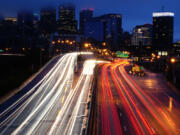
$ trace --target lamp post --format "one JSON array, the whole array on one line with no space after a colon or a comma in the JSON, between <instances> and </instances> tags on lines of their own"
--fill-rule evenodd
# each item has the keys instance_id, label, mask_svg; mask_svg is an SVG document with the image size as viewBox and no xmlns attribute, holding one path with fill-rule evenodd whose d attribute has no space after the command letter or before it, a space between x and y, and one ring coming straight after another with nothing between
<instances>
[{"instance_id":1,"label":"lamp post","mask_svg":"<svg viewBox=\"0 0 180 135\"><path fill-rule=\"evenodd\" d=\"M176 78L175 71L175 67L176 59L175 58L171 58L170 61L172 65L172 69L173 79L173 84L176 84Z\"/></svg>"}]
</instances>

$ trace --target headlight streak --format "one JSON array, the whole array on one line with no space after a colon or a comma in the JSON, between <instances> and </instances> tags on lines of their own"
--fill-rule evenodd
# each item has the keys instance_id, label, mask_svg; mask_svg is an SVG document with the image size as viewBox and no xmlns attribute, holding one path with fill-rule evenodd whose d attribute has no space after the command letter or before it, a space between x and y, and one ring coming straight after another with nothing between
<instances>
[{"instance_id":1,"label":"headlight streak","mask_svg":"<svg viewBox=\"0 0 180 135\"><path fill-rule=\"evenodd\" d=\"M88 92L89 88L90 90L91 85L89 84L90 80L92 77L94 69L96 62L96 60L89 60L85 61L83 70L82 75L85 79L86 77L86 80L85 80L82 88L81 91L80 95L77 102L76 106L74 110L76 111L74 112L73 113L74 117L73 118L73 122L72 120L71 124L70 132L68 132L68 135L72 135L76 119L76 116L78 116L78 114L80 107L85 91Z\"/></svg>"},{"instance_id":2,"label":"headlight streak","mask_svg":"<svg viewBox=\"0 0 180 135\"><path fill-rule=\"evenodd\" d=\"M56 99L57 101L61 95L62 90L63 92L63 87L64 87L67 80L69 80L69 76L73 75L72 74L73 68L72 68L74 64L74 58L76 57L72 56L70 57L72 57L71 60L72 58L71 63L69 62L66 63L70 63L69 67L71 68L64 67L66 68L63 69L68 69L68 71L66 77L67 78L63 78L63 82L62 83L58 89L57 91L59 91L59 93L56 93L55 98L53 96L54 102L51 102L53 103L49 106L50 108L54 106L52 105L56 103ZM28 132L28 134L32 134L35 130L35 128L39 125L40 125L38 121L37 120L36 125L34 124L32 129ZM47 114L45 111L44 115L40 115L43 116ZM40 119L41 120L43 117L40 118ZM49 110L51 109L46 109ZM65 73L64 71L63 73Z\"/></svg>"},{"instance_id":3,"label":"headlight streak","mask_svg":"<svg viewBox=\"0 0 180 135\"><path fill-rule=\"evenodd\" d=\"M39 116L37 121L33 124L36 125L31 127L33 128L29 131L29 135L31 133L36 126L41 120L46 113L53 105L56 100L57 97L59 97L57 96L61 94L62 90L63 87L66 81L66 79L65 77L63 82L56 94L54 94L54 95L51 99L50 98L54 92L54 91L62 79L62 78L65 73L65 69L67 68L68 64L67 64L62 73L62 76L59 78L54 86L48 94L35 109L24 121L12 134L13 135L14 135L21 131L23 128L28 122L31 119L40 111L43 106L47 109L45 111L44 108L43 109L44 111L40 113L42 114L41 115L39 114L41 116ZM46 104L44 103L48 101L48 102L50 103ZM67 63L69 63L68 61ZM51 101L49 101L50 99ZM70 71L71 73L71 70Z\"/></svg>"},{"instance_id":4,"label":"headlight streak","mask_svg":"<svg viewBox=\"0 0 180 135\"><path fill-rule=\"evenodd\" d=\"M17 104L30 94L32 93L34 89L40 85L44 80L45 82L45 80L54 70L58 65L59 67L59 63L63 62L61 61L65 59L62 59L64 58L60 59L54 67L44 76L40 82L39 82L30 90L23 96L14 103L4 111L0 114L0 117L4 117L2 116L5 115L7 112L8 114L8 110L9 111L15 107L16 105ZM62 57L67 57L65 56L64 56Z\"/></svg>"},{"instance_id":5,"label":"headlight streak","mask_svg":"<svg viewBox=\"0 0 180 135\"><path fill-rule=\"evenodd\" d=\"M78 54L68 54L61 58L54 67L53 67L51 71L54 70L53 73L52 73L50 72L46 73L48 74L40 81L44 80L42 81L46 81L46 82L47 86L46 84L47 87L48 88L49 83L47 83L53 81L50 79L55 79L52 77L48 77L50 76L48 75L53 76L57 73L55 73L54 72L57 72L59 70L58 68L59 66L60 69L60 67L62 61L63 59L65 63L67 63L69 63L67 62L71 60L70 59L72 59L71 61L71 65L69 66L72 66L73 69L74 63L74 59L73 59L70 57L75 57L76 59L77 55ZM34 97L39 93L38 91L40 88L44 90L45 87L43 86L42 85L43 84L44 86L45 84L44 85L43 82L35 93L33 93L33 96L32 94L28 100L27 99L25 103L21 105L23 107L18 107L21 109L19 110L17 109L18 114L20 114L20 110L22 110L25 108L28 103L30 103L30 102L33 98ZM65 70L62 72L62 70L60 71L62 75L62 76L59 77L59 81L63 79L65 78L62 78L64 73L65 73ZM70 68L69 71L70 72L72 73L73 70ZM67 68L63 66L64 69L66 69ZM19 116L17 115L16 115L15 118ZM68 58L69 59L68 61L66 59ZM5 132L5 130L2 132L1 133ZM10 116L13 116L14 112L13 114ZM39 106L34 105L37 107ZM57 64L58 64L58 66L57 68ZM66 64L67 67L68 64ZM53 68L56 67L56 69ZM56 85L53 86L56 87ZM36 87L32 88L35 89L35 88ZM41 92L44 93L44 91ZM10 125L10 123L7 124ZM8 128L7 126L6 130ZM46 80L51 80L49 81ZM9 109L12 107L8 108ZM37 84L36 86L38 86ZM35 110L37 110L36 108ZM34 111L33 109L32 111Z\"/></svg>"},{"instance_id":6,"label":"headlight streak","mask_svg":"<svg viewBox=\"0 0 180 135\"><path fill-rule=\"evenodd\" d=\"M61 111L57 116L54 123L53 124L50 129L48 133L49 135L54 134L56 134L53 132L56 132L56 128L58 128L58 125L61 119L62 119L62 121L64 121L64 118L66 118L62 116L64 115L65 111L70 107L69 103L70 105L70 102L75 94L77 87L79 87L81 82L83 78L83 76L80 76L80 78L74 90L72 90L72 91L68 96L65 103L62 108ZM61 122L59 126L60 128L61 126L61 125L63 122ZM63 117L63 119L61 118Z\"/></svg>"},{"instance_id":7,"label":"headlight streak","mask_svg":"<svg viewBox=\"0 0 180 135\"><path fill-rule=\"evenodd\" d=\"M7 126L0 133L1 134L7 133L11 132L12 135L21 134L37 134L44 132L42 128L45 126L49 130L48 134L59 134L59 129L63 123L65 119L65 112L70 109L69 107L71 103L75 97L76 93L79 92L80 94L75 105L73 109L73 115L68 122L69 130L66 126L65 133L72 134L76 124L77 119L84 116L80 110L82 104L87 105L82 101L85 101L92 83L91 83L94 72L95 65L99 63L106 62L106 61L87 60L84 65L83 71L74 89L65 87L67 81L72 79L74 75L74 68L76 60L78 55L82 54L83 55L92 55L92 52L78 52L76 53L70 53L64 56L56 62L56 63L42 79L34 85L31 89L15 102L4 111L0 115L0 117L3 117L10 112L12 113L5 119L0 123L0 127ZM46 126L44 121L48 120L49 115L52 111L55 115L55 110L58 106L57 101L62 104L57 113L57 117L52 117L54 120ZM9 128L15 124L17 120L19 121L20 116L24 115L25 119L21 119L21 121L16 125L19 127L15 127L8 131ZM72 89L68 92L67 96L63 95L67 89ZM29 113L27 110L30 106L31 110L30 108ZM67 85L72 87L72 83ZM11 111L14 109L13 113ZM79 85L83 84L83 86ZM56 103L56 107L54 107ZM25 111L25 116L24 114Z\"/></svg>"},{"instance_id":8,"label":"headlight streak","mask_svg":"<svg viewBox=\"0 0 180 135\"><path fill-rule=\"evenodd\" d=\"M54 72L52 75L53 70L56 72L57 71L60 63L58 61L58 65L56 64L55 66L57 69L52 68L52 70L40 81L43 82L40 86L37 91L35 91L36 92L32 94L34 95L30 96L29 100L28 98L27 101L26 101L18 108L22 108L19 110L20 109L15 109L17 110L13 112L10 116L3 121L3 123L1 123L1 126L7 123L8 122L8 118L9 119L13 116L14 116L15 116L15 118L14 119L14 121L17 116L18 118L18 115L16 115L16 117L15 115L16 112L19 112L19 115L33 98L34 97L39 93L42 89L49 81L52 77L49 77L54 75ZM22 98L24 98L30 94L28 93L30 93L35 92L34 91L36 88L37 86L38 88L39 83L36 85L30 90L29 91L27 94L17 101L17 102L21 101ZM12 107L10 107L6 110L9 111L10 111L11 108L12 110ZM61 63L63 59L63 58L59 60ZM48 77L48 80L45 79ZM4 112L6 112L5 110ZM12 121L11 122L12 124ZM9 123L8 124L9 126Z\"/></svg>"}]
</instances>

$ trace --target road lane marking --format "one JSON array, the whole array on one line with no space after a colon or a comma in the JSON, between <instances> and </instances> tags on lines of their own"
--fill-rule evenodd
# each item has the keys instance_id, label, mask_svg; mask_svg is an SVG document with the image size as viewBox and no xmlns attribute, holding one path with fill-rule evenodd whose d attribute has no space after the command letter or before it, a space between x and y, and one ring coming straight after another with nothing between
<instances>
[{"instance_id":1,"label":"road lane marking","mask_svg":"<svg viewBox=\"0 0 180 135\"><path fill-rule=\"evenodd\" d=\"M64 100L65 96L63 96L62 101L63 104L64 102Z\"/></svg>"},{"instance_id":2,"label":"road lane marking","mask_svg":"<svg viewBox=\"0 0 180 135\"><path fill-rule=\"evenodd\" d=\"M61 110L58 111L58 117L61 113Z\"/></svg>"}]
</instances>

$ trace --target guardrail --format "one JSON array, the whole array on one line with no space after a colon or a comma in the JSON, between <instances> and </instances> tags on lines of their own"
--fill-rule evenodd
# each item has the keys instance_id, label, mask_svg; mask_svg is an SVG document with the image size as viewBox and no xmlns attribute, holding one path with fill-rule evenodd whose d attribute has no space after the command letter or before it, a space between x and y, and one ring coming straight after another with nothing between
<instances>
[{"instance_id":1,"label":"guardrail","mask_svg":"<svg viewBox=\"0 0 180 135\"><path fill-rule=\"evenodd\" d=\"M95 96L95 88L94 90L95 85L94 87L95 83L96 79L95 79L97 72L95 72L95 76L93 78L91 89L92 93L91 97L91 101L90 102L88 114L87 125L85 132L85 134L83 135L89 135L89 131L91 124L90 126L91 122L91 117L93 113L92 106L93 108L93 104L94 102L96 97ZM94 70L98 71L96 69L96 68Z\"/></svg>"}]
</instances>

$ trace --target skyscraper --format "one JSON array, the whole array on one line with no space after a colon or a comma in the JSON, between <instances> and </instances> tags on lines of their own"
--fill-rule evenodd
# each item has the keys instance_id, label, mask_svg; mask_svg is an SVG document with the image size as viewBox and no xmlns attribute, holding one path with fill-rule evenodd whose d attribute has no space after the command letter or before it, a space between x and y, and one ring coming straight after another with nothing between
<instances>
[{"instance_id":1,"label":"skyscraper","mask_svg":"<svg viewBox=\"0 0 180 135\"><path fill-rule=\"evenodd\" d=\"M153 47L159 50L167 50L172 47L173 41L173 33L174 17L174 13L170 12L156 12L154 13L153 14Z\"/></svg>"},{"instance_id":2,"label":"skyscraper","mask_svg":"<svg viewBox=\"0 0 180 135\"><path fill-rule=\"evenodd\" d=\"M106 30L105 32L106 27L105 22L100 19L101 18L96 17L90 20L85 22L84 27L84 37L87 39L92 39L90 40L101 42L105 40Z\"/></svg>"},{"instance_id":3,"label":"skyscraper","mask_svg":"<svg viewBox=\"0 0 180 135\"><path fill-rule=\"evenodd\" d=\"M33 11L31 10L22 10L18 12L17 25L18 23L19 34L25 37L26 35L27 37L30 36L30 37L33 36L34 29L33 28L33 18L34 20Z\"/></svg>"},{"instance_id":4,"label":"skyscraper","mask_svg":"<svg viewBox=\"0 0 180 135\"><path fill-rule=\"evenodd\" d=\"M46 7L48 8L43 8L41 9L40 20L40 29L42 33L51 33L55 32L56 28L56 9L52 7Z\"/></svg>"},{"instance_id":5,"label":"skyscraper","mask_svg":"<svg viewBox=\"0 0 180 135\"><path fill-rule=\"evenodd\" d=\"M132 45L139 46L151 46L152 44L152 25L150 24L146 24L144 25L140 25L136 26L133 30L132 41Z\"/></svg>"},{"instance_id":6,"label":"skyscraper","mask_svg":"<svg viewBox=\"0 0 180 135\"><path fill-rule=\"evenodd\" d=\"M60 34L65 34L65 33L69 34L73 33L72 34L77 32L77 22L75 18L75 6L70 4L66 4L68 5L60 5L59 7L59 11L58 24L57 29Z\"/></svg>"},{"instance_id":7,"label":"skyscraper","mask_svg":"<svg viewBox=\"0 0 180 135\"><path fill-rule=\"evenodd\" d=\"M80 20L79 18L80 22L80 32L83 33L84 33L84 26L85 22L86 22L92 18L93 16L93 9L84 9L80 11Z\"/></svg>"},{"instance_id":8,"label":"skyscraper","mask_svg":"<svg viewBox=\"0 0 180 135\"><path fill-rule=\"evenodd\" d=\"M33 27L33 17L34 19L33 15L33 11L29 10L23 10L18 12L18 16L17 21L18 19L18 25L21 26L25 25L31 27Z\"/></svg>"},{"instance_id":9,"label":"skyscraper","mask_svg":"<svg viewBox=\"0 0 180 135\"><path fill-rule=\"evenodd\" d=\"M97 17L95 17L91 19L86 22L85 21L84 30L85 31L84 34L85 38L89 38L94 39L101 42L104 41L108 43L109 43L111 49L115 51L119 49L121 44L122 36L122 16L119 14L107 14Z\"/></svg>"},{"instance_id":10,"label":"skyscraper","mask_svg":"<svg viewBox=\"0 0 180 135\"><path fill-rule=\"evenodd\" d=\"M116 51L120 49L121 44L122 45L121 41L122 43L122 18L121 14L107 14L102 16L101 15L101 20L102 18L105 22L106 26L105 32L106 30L105 41L107 42L111 45L110 48L114 51Z\"/></svg>"}]
</instances>

